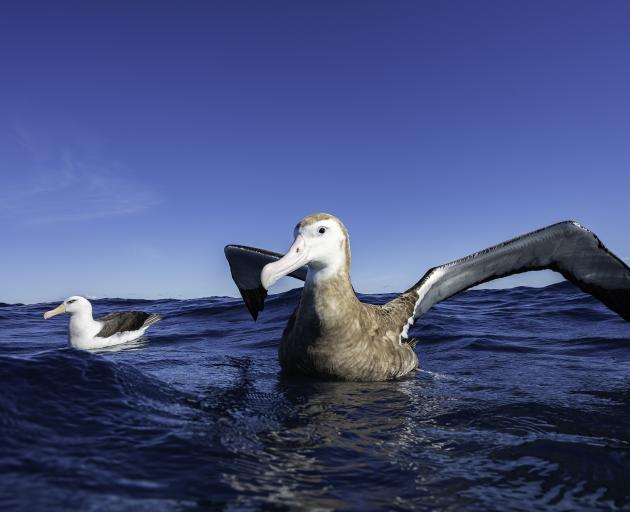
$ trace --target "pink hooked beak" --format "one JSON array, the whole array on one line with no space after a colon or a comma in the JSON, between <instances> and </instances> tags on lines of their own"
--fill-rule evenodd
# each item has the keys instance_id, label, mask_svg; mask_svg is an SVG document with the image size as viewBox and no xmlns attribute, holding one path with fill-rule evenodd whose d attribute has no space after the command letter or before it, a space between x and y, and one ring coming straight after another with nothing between
<instances>
[{"instance_id":1,"label":"pink hooked beak","mask_svg":"<svg viewBox=\"0 0 630 512\"><path fill-rule=\"evenodd\" d=\"M293 243L285 255L277 261L270 263L264 266L261 272L261 282L263 287L267 290L277 282L282 277L287 275L297 269L308 263L308 250L304 238L298 234Z\"/></svg>"}]
</instances>

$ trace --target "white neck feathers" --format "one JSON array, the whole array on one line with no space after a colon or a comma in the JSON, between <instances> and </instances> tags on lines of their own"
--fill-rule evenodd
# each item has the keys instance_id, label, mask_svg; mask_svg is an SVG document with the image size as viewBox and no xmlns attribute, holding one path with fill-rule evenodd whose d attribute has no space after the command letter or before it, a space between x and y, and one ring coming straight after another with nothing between
<instances>
[{"instance_id":1,"label":"white neck feathers","mask_svg":"<svg viewBox=\"0 0 630 512\"><path fill-rule=\"evenodd\" d=\"M78 340L82 340L92 338L98 334L102 328L101 324L93 319L91 309L84 309L84 310L73 312L70 319L69 326L69 332L71 341Z\"/></svg>"}]
</instances>

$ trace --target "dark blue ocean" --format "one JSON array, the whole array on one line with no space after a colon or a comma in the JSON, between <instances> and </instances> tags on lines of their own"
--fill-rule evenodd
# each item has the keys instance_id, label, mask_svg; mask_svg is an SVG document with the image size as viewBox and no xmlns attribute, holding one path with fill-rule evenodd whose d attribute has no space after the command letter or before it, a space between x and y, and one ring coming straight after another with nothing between
<instances>
[{"instance_id":1,"label":"dark blue ocean","mask_svg":"<svg viewBox=\"0 0 630 512\"><path fill-rule=\"evenodd\" d=\"M94 303L96 315L120 309L159 312L164 318L139 342L93 354L66 347L67 316L45 321L40 317L52 304L0 305L0 510L147 510L425 510L476 511L537 510L582 511L630 509L630 326L595 300L565 282L542 289L481 290L468 292L434 307L413 328L422 369L406 380L382 383L339 383L282 377L275 354L282 329L299 298L299 289L271 297L257 323L252 322L240 299L220 297L182 301L100 300ZM373 295L362 299L380 304L391 296Z\"/></svg>"}]
</instances>

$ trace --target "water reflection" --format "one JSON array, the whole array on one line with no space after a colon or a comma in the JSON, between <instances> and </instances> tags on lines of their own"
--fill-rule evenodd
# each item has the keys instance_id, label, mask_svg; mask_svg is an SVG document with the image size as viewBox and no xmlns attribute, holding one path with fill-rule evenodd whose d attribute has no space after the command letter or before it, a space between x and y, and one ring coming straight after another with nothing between
<instances>
[{"instance_id":1,"label":"water reflection","mask_svg":"<svg viewBox=\"0 0 630 512\"><path fill-rule=\"evenodd\" d=\"M630 362L627 325L614 319L594 322L582 312L576 317L571 293L549 289L543 302L523 301L531 292L515 291L473 293L431 310L416 329L422 340L418 348L424 370L404 381L383 383L325 382L279 376L276 345L296 296L288 294L269 303L265 318L254 326L237 300L172 301L158 306L170 313L142 346L127 345L110 352L92 354L66 349L67 326L32 321L42 312L20 307L0 322L3 355L0 429L6 455L0 458L5 486L11 492L13 508L86 508L112 503L110 508L149 509L197 508L238 510L331 509L368 510L513 510L524 509L583 510L622 509L630 505L626 482L630 469ZM103 303L104 310L121 306Z\"/></svg>"},{"instance_id":2,"label":"water reflection","mask_svg":"<svg viewBox=\"0 0 630 512\"><path fill-rule=\"evenodd\" d=\"M323 381L277 375L269 392L262 392L251 361L232 359L229 365L234 364L239 374L228 389L211 399L213 406L229 413L220 423L222 446L236 456L224 470L223 479L240 495L235 505L263 503L289 506L296 503L305 503L323 510L341 508L349 497L348 491L351 481L360 482L355 498L384 505L397 495L400 505L416 493L418 464L411 462L420 446L437 441L418 434L418 424L430 424L444 409L447 398L435 392L434 379L431 375L418 375L402 381L377 383L356 383ZM426 466L424 471L432 471L433 467Z\"/></svg>"}]
</instances>

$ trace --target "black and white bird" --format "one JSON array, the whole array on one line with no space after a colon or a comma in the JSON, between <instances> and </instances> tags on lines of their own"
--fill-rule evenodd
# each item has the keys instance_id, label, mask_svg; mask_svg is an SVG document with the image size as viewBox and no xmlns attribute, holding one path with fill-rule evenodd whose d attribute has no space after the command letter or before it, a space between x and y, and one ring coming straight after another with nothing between
<instances>
[{"instance_id":1,"label":"black and white bird","mask_svg":"<svg viewBox=\"0 0 630 512\"><path fill-rule=\"evenodd\" d=\"M561 222L521 236L455 261L429 269L416 284L386 304L378 306L359 302L350 280L350 249L348 232L340 220L330 214L316 214L303 218L294 229L294 243L285 255L245 246L228 245L225 250L233 278L253 318L263 309L267 291L280 277L288 275L306 282L299 303L283 333L279 348L280 363L285 372L344 380L367 381L392 379L405 375L418 367L418 359L408 335L408 328L433 305L471 287L502 277L533 270L551 269L598 299L624 319L630 322L630 268L604 246L595 234L574 221Z\"/></svg>"},{"instance_id":2,"label":"black and white bird","mask_svg":"<svg viewBox=\"0 0 630 512\"><path fill-rule=\"evenodd\" d=\"M113 312L97 319L92 317L92 304L82 296L73 296L68 298L55 309L48 311L44 314L44 320L63 313L70 313L69 330L68 336L70 345L75 348L87 350L103 348L120 344L135 340L143 335L147 328L161 319L159 315L136 311L124 312Z\"/></svg>"}]
</instances>

